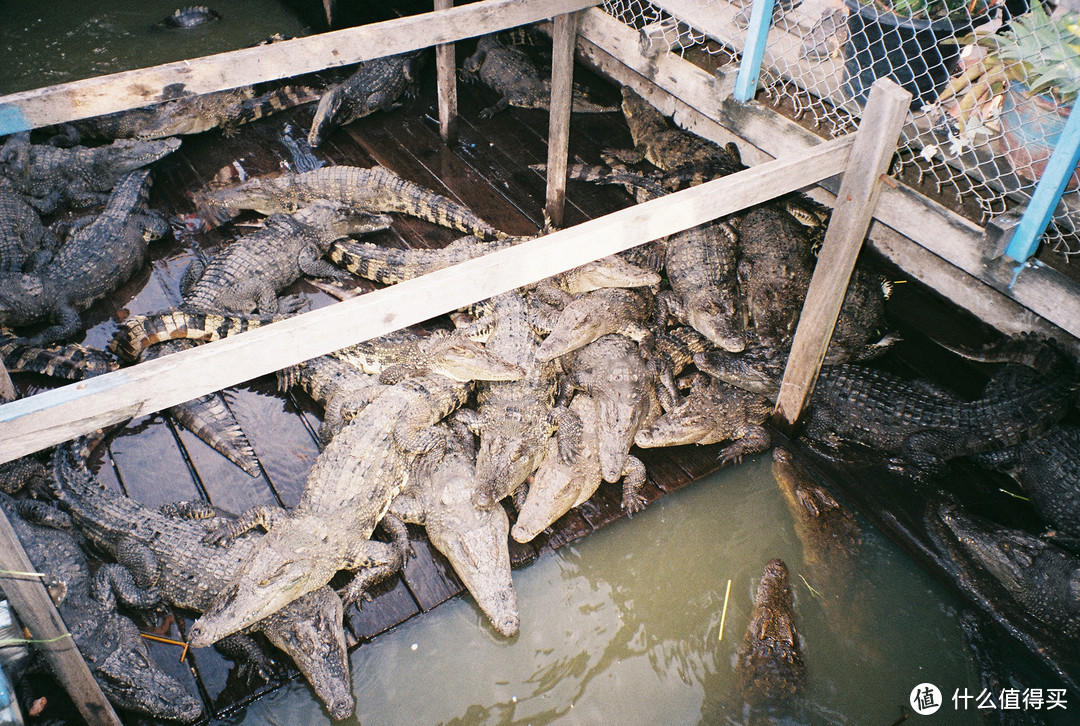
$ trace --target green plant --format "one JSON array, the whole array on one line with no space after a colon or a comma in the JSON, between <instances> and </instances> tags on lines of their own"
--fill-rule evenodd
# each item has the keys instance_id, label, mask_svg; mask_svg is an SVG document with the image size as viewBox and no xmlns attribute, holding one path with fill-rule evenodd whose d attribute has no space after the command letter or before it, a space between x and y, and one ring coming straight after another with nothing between
<instances>
[{"instance_id":1,"label":"green plant","mask_svg":"<svg viewBox=\"0 0 1080 726\"><path fill-rule=\"evenodd\" d=\"M1060 102L1071 103L1080 91L1080 13L1068 13L1056 19L1049 16L1038 0L1034 0L1030 11L1011 20L1009 30L1004 33L983 36L977 41L992 50L1003 61L1006 77L1025 84L1032 93L1050 93Z\"/></svg>"},{"instance_id":2,"label":"green plant","mask_svg":"<svg viewBox=\"0 0 1080 726\"><path fill-rule=\"evenodd\" d=\"M966 23L972 18L988 13L990 9L998 4L996 0L864 0L867 4L871 4L884 11L893 13L900 16L933 20L949 18L956 22Z\"/></svg>"}]
</instances>

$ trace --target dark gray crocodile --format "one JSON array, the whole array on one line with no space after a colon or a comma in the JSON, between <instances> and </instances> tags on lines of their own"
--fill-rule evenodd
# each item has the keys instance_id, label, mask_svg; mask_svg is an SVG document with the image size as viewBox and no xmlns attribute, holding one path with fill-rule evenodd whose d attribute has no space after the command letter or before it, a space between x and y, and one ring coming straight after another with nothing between
<instances>
[{"instance_id":1,"label":"dark gray crocodile","mask_svg":"<svg viewBox=\"0 0 1080 726\"><path fill-rule=\"evenodd\" d=\"M687 164L700 164L718 158L731 162L732 166L741 164L738 158L732 159L729 150L698 136L686 132L671 125L666 117L657 109L628 86L623 86L622 91L622 110L634 142L634 150L607 149L603 155L608 162L620 162L634 164L645 159L661 170L672 170Z\"/></svg>"},{"instance_id":2,"label":"dark gray crocodile","mask_svg":"<svg viewBox=\"0 0 1080 726\"><path fill-rule=\"evenodd\" d=\"M49 142L55 145L77 143L82 139L163 139L168 137L201 133L219 128L227 136L232 135L239 126L318 99L320 95L318 91L309 87L288 85L268 90L260 94L251 86L199 95L186 95L154 105L73 122L60 127L58 135Z\"/></svg>"},{"instance_id":3,"label":"dark gray crocodile","mask_svg":"<svg viewBox=\"0 0 1080 726\"><path fill-rule=\"evenodd\" d=\"M472 378L512 379L521 377L523 370L493 356L478 344L458 336L460 346L471 346L474 356L463 364L457 355L444 366L441 361L430 361L430 371L404 380L378 393L378 404L365 407L336 433L314 462L298 505L290 510L258 507L248 511L232 526L222 529L215 539L223 543L258 525L267 530L246 565L191 629L188 640L194 645L205 645L266 617L300 596L329 582L338 570L367 570L351 582L344 598L353 603L373 579L391 576L403 566L402 536L391 544L370 540L373 531L406 482L410 467L417 456L445 444L434 425L468 398Z\"/></svg>"},{"instance_id":4,"label":"dark gray crocodile","mask_svg":"<svg viewBox=\"0 0 1080 726\"><path fill-rule=\"evenodd\" d=\"M475 215L471 210L452 200L402 178L390 170L380 166L368 168L345 166L332 166L298 174L286 174L256 178L234 187L210 191L197 195L195 201L201 215L208 220L222 223L246 208L265 214L295 211L320 199L336 201L354 210L371 214L390 212L405 214L440 225L483 237L500 238L506 236Z\"/></svg>"},{"instance_id":5,"label":"dark gray crocodile","mask_svg":"<svg viewBox=\"0 0 1080 726\"><path fill-rule=\"evenodd\" d=\"M76 333L81 327L79 311L107 295L132 277L147 262L148 242L166 234L170 229L164 220L144 209L150 172L139 169L120 179L101 215L81 227L47 265L31 273L0 278L0 325L19 327L50 321L55 322L30 338L30 345L40 345L61 340Z\"/></svg>"},{"instance_id":6,"label":"dark gray crocodile","mask_svg":"<svg viewBox=\"0 0 1080 726\"><path fill-rule=\"evenodd\" d=\"M33 486L41 484L49 473L44 464L33 456L25 456L14 460L0 464L0 491L10 495L23 490L28 485Z\"/></svg>"},{"instance_id":7,"label":"dark gray crocodile","mask_svg":"<svg viewBox=\"0 0 1080 726\"><path fill-rule=\"evenodd\" d=\"M1075 362L1063 352L1056 353L1044 373L1015 363L1002 366L991 379L980 398L971 402L944 395L918 382L907 381L886 372L846 364L823 367L810 400L810 413L803 433L813 441L830 445L848 442L860 444L892 457L889 465L918 479L945 473L949 459L1015 445L1048 429L1065 416L1078 385Z\"/></svg>"},{"instance_id":8,"label":"dark gray crocodile","mask_svg":"<svg viewBox=\"0 0 1080 726\"><path fill-rule=\"evenodd\" d=\"M330 87L322 96L314 115L308 137L308 143L313 147L319 146L333 129L345 125L379 110L390 111L401 96L409 93L416 95L420 67L422 63L422 54L416 51L374 59L361 63L357 70L343 82Z\"/></svg>"},{"instance_id":9,"label":"dark gray crocodile","mask_svg":"<svg viewBox=\"0 0 1080 726\"><path fill-rule=\"evenodd\" d=\"M91 206L106 202L110 191L132 172L147 166L179 148L180 140L173 138L152 141L121 139L108 146L61 149L50 145L30 145L24 167L16 169L14 162L0 163L0 184L21 195L39 212L50 213L63 203L75 206ZM0 151L0 159L5 153Z\"/></svg>"},{"instance_id":10,"label":"dark gray crocodile","mask_svg":"<svg viewBox=\"0 0 1080 726\"><path fill-rule=\"evenodd\" d=\"M578 423L564 406L556 406L557 372L555 363L538 359L536 353L542 342L532 326L529 301L518 291L511 291L481 303L485 316L479 324L488 328L487 346L490 353L526 371L523 379L515 381L483 383L478 388L476 413L469 418L469 424L480 437L476 468L478 486L474 496L475 504L488 509L517 489L538 466L549 438L558 432L560 447L564 459L568 460L578 448L580 435Z\"/></svg>"},{"instance_id":11,"label":"dark gray crocodile","mask_svg":"<svg viewBox=\"0 0 1080 726\"><path fill-rule=\"evenodd\" d=\"M613 483L625 476L622 504L624 510L632 514L644 507L639 492L645 473L643 463L628 454L638 431L660 414L660 404L656 394L659 377L658 366L642 353L640 345L622 335L609 334L562 357L561 365L569 385L577 390L586 392L596 407L598 448L601 472L604 480Z\"/></svg>"},{"instance_id":12,"label":"dark gray crocodile","mask_svg":"<svg viewBox=\"0 0 1080 726\"><path fill-rule=\"evenodd\" d=\"M652 294L648 290L615 288L604 288L590 292L579 294L555 317L549 333L536 353L540 360L551 360L576 350L608 334L619 334L640 341L649 335L651 328L645 325L655 317Z\"/></svg>"},{"instance_id":13,"label":"dark gray crocodile","mask_svg":"<svg viewBox=\"0 0 1080 726\"><path fill-rule=\"evenodd\" d=\"M0 327L0 355L8 372L31 372L71 380L80 380L116 370L118 366L117 361L105 352L72 343L45 347L27 346L24 340L9 330Z\"/></svg>"},{"instance_id":14,"label":"dark gray crocodile","mask_svg":"<svg viewBox=\"0 0 1080 726\"><path fill-rule=\"evenodd\" d=\"M506 511L502 506L485 509L478 508L471 500L475 485L475 444L471 433L459 426L441 424L446 441L445 452L430 451L417 459L408 483L392 504L390 511L404 521L424 526L431 543L449 560L455 571L497 632L506 637L517 634L520 622L516 594L512 581L508 537L510 526Z\"/></svg>"},{"instance_id":15,"label":"dark gray crocodile","mask_svg":"<svg viewBox=\"0 0 1080 726\"><path fill-rule=\"evenodd\" d=\"M979 454L974 458L982 465L1007 472L1021 484L1036 509L1059 534L1071 537L1080 537L1080 428L1063 424L1051 428L1042 434L1011 447Z\"/></svg>"},{"instance_id":16,"label":"dark gray crocodile","mask_svg":"<svg viewBox=\"0 0 1080 726\"><path fill-rule=\"evenodd\" d=\"M939 505L936 515L946 529L930 527L930 531L944 552L969 564L965 569L979 579L988 575L1004 594L1021 612L1045 626L1058 642L1066 639L1073 649L1080 640L1080 558L1026 532L1006 527L964 511L953 503ZM981 581L973 584L977 588L982 588Z\"/></svg>"},{"instance_id":17,"label":"dark gray crocodile","mask_svg":"<svg viewBox=\"0 0 1080 726\"><path fill-rule=\"evenodd\" d=\"M172 14L159 23L160 27L171 29L185 29L197 27L220 19L220 14L205 6L186 6L178 9Z\"/></svg>"},{"instance_id":18,"label":"dark gray crocodile","mask_svg":"<svg viewBox=\"0 0 1080 726\"><path fill-rule=\"evenodd\" d=\"M36 211L18 195L9 189L0 188L0 274L10 274L31 271L47 262L55 252L58 242L55 236L42 222Z\"/></svg>"},{"instance_id":19,"label":"dark gray crocodile","mask_svg":"<svg viewBox=\"0 0 1080 726\"><path fill-rule=\"evenodd\" d=\"M249 535L235 539L228 548L203 543L203 538L221 524L213 509L203 501L153 510L129 498L109 491L87 470L77 444L61 446L53 457L53 475L48 488L94 546L117 560L129 577L117 577L115 584L121 595L155 592L169 605L202 613L255 553L260 536ZM291 657L335 718L346 718L354 709L342 621L343 613L340 599L330 588L319 588L271 617L253 624L250 632L260 632ZM260 652L242 644L247 634L233 641L235 651Z\"/></svg>"},{"instance_id":20,"label":"dark gray crocodile","mask_svg":"<svg viewBox=\"0 0 1080 726\"><path fill-rule=\"evenodd\" d=\"M759 584L748 630L737 654L735 666L744 698L751 706L761 706L793 698L799 695L805 686L806 672L793 612L793 597L785 564L779 559L773 559L766 564Z\"/></svg>"},{"instance_id":21,"label":"dark gray crocodile","mask_svg":"<svg viewBox=\"0 0 1080 726\"><path fill-rule=\"evenodd\" d=\"M737 388L716 379L710 379L708 383L698 385L673 409L668 411L636 434L635 443L642 448L696 444L702 445L729 441L733 442L719 452L718 457L722 463L738 462L745 456L767 450L771 444L771 437L763 425L773 409L767 397Z\"/></svg>"},{"instance_id":22,"label":"dark gray crocodile","mask_svg":"<svg viewBox=\"0 0 1080 726\"><path fill-rule=\"evenodd\" d=\"M35 570L45 575L44 581L75 643L107 698L118 707L153 718L191 723L204 716L202 701L156 665L135 623L117 612L117 603L109 587L109 578L117 576L114 565L101 566L93 577L78 540L70 531L71 519L64 513L42 502L14 499L0 493L0 503Z\"/></svg>"},{"instance_id":23,"label":"dark gray crocodile","mask_svg":"<svg viewBox=\"0 0 1080 726\"><path fill-rule=\"evenodd\" d=\"M494 33L480 38L474 53L463 61L462 67L463 75L467 80L478 80L502 96L496 103L480 112L481 118L489 118L510 106L535 109L550 109L551 80L541 78L538 69L526 53L517 47L504 45ZM600 105L590 101L575 88L573 92L572 111L584 113L601 113L618 111L616 107Z\"/></svg>"}]
</instances>

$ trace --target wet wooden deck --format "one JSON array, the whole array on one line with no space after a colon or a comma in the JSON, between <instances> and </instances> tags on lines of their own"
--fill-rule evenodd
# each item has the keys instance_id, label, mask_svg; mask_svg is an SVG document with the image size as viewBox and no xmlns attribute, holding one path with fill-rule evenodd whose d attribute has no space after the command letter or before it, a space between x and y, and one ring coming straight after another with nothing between
<instances>
[{"instance_id":1,"label":"wet wooden deck","mask_svg":"<svg viewBox=\"0 0 1080 726\"><path fill-rule=\"evenodd\" d=\"M408 179L459 200L495 226L513 234L532 234L541 226L546 180L528 166L546 161L547 114L543 111L510 109L489 120L479 120L479 111L497 98L485 87L463 85L459 90L459 141L448 148L439 140L434 81L427 73L419 97L388 113L378 113L335 132L315 154L330 164L385 165ZM191 434L158 415L135 419L111 440L97 463L97 475L109 486L149 505L199 497L235 514L257 504L295 505L318 450L315 433L321 412L305 395L278 394L273 377L264 377L224 394L259 455L261 474L251 478ZM225 167L242 168L249 177L272 172L294 163L282 135L304 138L313 108L309 105L247 126L230 138L216 132L186 138L180 151L157 165L152 205L172 215L193 210L187 194L200 189ZM955 340L975 342L989 338L989 330L913 282L898 287L889 307L906 340L884 365L926 375L965 394L977 392L982 374L932 345L920 331L933 328ZM354 647L462 592L462 586L443 557L430 546L419 528L411 528L413 552L403 576L377 591L372 602L346 612L347 633ZM158 245L153 252L153 264L109 300L90 311L86 344L105 347L119 318L173 306L179 302L178 282L187 263L198 254L209 255L244 231L241 225ZM280 678L272 682L247 677L213 649L192 650L185 663L178 662L181 648L155 643L151 647L156 659L203 697L209 712L221 716L298 675L286 661ZM604 483L596 495L530 544L512 544L512 557L521 566L622 516L619 486ZM718 446L641 450L649 475L644 492L650 502L716 471ZM570 157L594 163L604 147L628 147L631 143L627 128L618 114L575 115L571 126ZM576 224L633 203L620 189L571 182L567 192L566 225ZM441 247L458 237L457 233L419 221L399 217L392 228L371 238L381 244L405 248ZM141 623L147 631L182 641L193 617L176 611L159 621ZM617 88L579 69L578 76L601 102L617 103ZM332 304L335 298L310 283L300 282L291 292L305 295L315 307ZM53 383L42 377L17 374L15 383L25 395ZM49 691L53 715L64 709L56 687ZM370 283L359 282L357 291L370 290ZM147 722L124 714L129 723Z\"/></svg>"}]
</instances>

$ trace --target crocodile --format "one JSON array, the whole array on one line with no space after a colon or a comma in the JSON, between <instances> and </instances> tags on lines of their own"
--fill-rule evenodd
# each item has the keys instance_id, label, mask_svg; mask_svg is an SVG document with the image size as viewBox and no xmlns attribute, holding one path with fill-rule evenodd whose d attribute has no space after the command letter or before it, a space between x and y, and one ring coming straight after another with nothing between
<instances>
[{"instance_id":1,"label":"crocodile","mask_svg":"<svg viewBox=\"0 0 1080 726\"><path fill-rule=\"evenodd\" d=\"M35 209L10 189L0 188L0 274L6 275L30 271L45 264L54 254L58 246L58 241L55 236L42 222Z\"/></svg>"},{"instance_id":2,"label":"crocodile","mask_svg":"<svg viewBox=\"0 0 1080 726\"><path fill-rule=\"evenodd\" d=\"M76 381L118 369L117 361L105 352L90 348L74 343L44 347L26 346L24 340L8 329L0 327L0 356L6 369L10 372L31 372Z\"/></svg>"},{"instance_id":3,"label":"crocodile","mask_svg":"<svg viewBox=\"0 0 1080 726\"><path fill-rule=\"evenodd\" d=\"M0 464L0 492L11 494L21 491L28 486L32 487L41 484L48 475L48 470L43 463L31 455L20 458Z\"/></svg>"},{"instance_id":4,"label":"crocodile","mask_svg":"<svg viewBox=\"0 0 1080 726\"><path fill-rule=\"evenodd\" d=\"M424 526L430 541L450 562L456 573L499 634L510 638L518 632L520 620L515 589L512 582L508 537L510 526L506 510L501 506L488 509L477 508L472 501L472 492L475 487L475 446L471 433L459 426L440 424L446 443L445 452L430 451L417 459L408 484L392 503L389 511L404 521Z\"/></svg>"},{"instance_id":5,"label":"crocodile","mask_svg":"<svg viewBox=\"0 0 1080 726\"><path fill-rule=\"evenodd\" d=\"M717 454L722 464L741 461L742 457L767 450L771 444L771 437L763 425L772 411L772 405L765 396L740 389L717 379L711 379L705 384L699 384L673 409L667 412L637 433L634 442L642 448L696 444L701 445L732 441Z\"/></svg>"},{"instance_id":6,"label":"crocodile","mask_svg":"<svg viewBox=\"0 0 1080 726\"><path fill-rule=\"evenodd\" d=\"M148 257L148 242L161 237L170 230L164 220L144 209L150 171L138 169L124 177L113 191L103 212L92 221L83 220L83 224L48 264L31 273L0 278L0 325L25 326L51 320L55 322L29 338L30 345L41 345L61 340L78 332L81 323L79 311L107 295L132 277L145 263Z\"/></svg>"},{"instance_id":7,"label":"crocodile","mask_svg":"<svg viewBox=\"0 0 1080 726\"><path fill-rule=\"evenodd\" d=\"M615 333L641 341L648 336L652 329L645 324L654 317L653 295L644 289L603 288L578 295L557 315L546 338L537 351L537 358L542 361L549 361L578 349L606 335Z\"/></svg>"},{"instance_id":8,"label":"crocodile","mask_svg":"<svg viewBox=\"0 0 1080 726\"><path fill-rule=\"evenodd\" d=\"M561 455L568 461L578 447L580 435L578 422L565 406L556 406L557 372L555 363L537 359L536 354L541 342L531 322L530 304L520 291L509 291L482 303L480 308L485 314L477 324L488 328L487 347L490 353L526 371L523 379L515 381L484 383L478 386L476 411L466 420L481 440L476 465L477 488L473 500L480 508L489 508L518 488L537 467L546 447L547 440L558 432Z\"/></svg>"},{"instance_id":9,"label":"crocodile","mask_svg":"<svg viewBox=\"0 0 1080 726\"><path fill-rule=\"evenodd\" d=\"M805 665L794 620L793 599L786 565L779 559L772 559L766 564L758 586L749 626L742 644L737 653L735 666L744 698L751 706L761 706L794 698L802 692L806 678Z\"/></svg>"},{"instance_id":10,"label":"crocodile","mask_svg":"<svg viewBox=\"0 0 1080 726\"><path fill-rule=\"evenodd\" d=\"M418 455L446 446L435 424L467 400L473 378L520 379L523 370L496 357L477 343L472 343L473 358L429 362L429 371L403 380L379 392L377 405L367 406L345 424L328 443L314 463L297 506L290 510L257 507L244 513L237 522L220 530L211 540L222 544L259 525L267 530L243 568L188 632L192 646L206 645L271 614L302 595L329 582L338 570L365 570L349 584L344 597L349 604L357 600L372 581L393 575L403 566L406 536L398 532L393 543L374 542L369 537L407 481L410 467ZM460 338L462 347L473 342Z\"/></svg>"},{"instance_id":11,"label":"crocodile","mask_svg":"<svg viewBox=\"0 0 1080 726\"><path fill-rule=\"evenodd\" d=\"M279 390L284 391L299 388L324 407L323 421L318 432L320 443L325 446L360 410L374 399L384 386L376 376L366 373L347 361L331 356L321 356L282 370L277 373Z\"/></svg>"},{"instance_id":12,"label":"crocodile","mask_svg":"<svg viewBox=\"0 0 1080 726\"><path fill-rule=\"evenodd\" d=\"M622 86L622 109L634 143L634 150L607 149L602 154L606 162L634 164L645 160L662 170L672 170L688 164L701 164L717 158L734 167L742 163L737 158L733 159L729 148L719 146L705 139L672 126L662 113L628 86Z\"/></svg>"},{"instance_id":13,"label":"crocodile","mask_svg":"<svg viewBox=\"0 0 1080 726\"><path fill-rule=\"evenodd\" d=\"M637 433L661 412L656 392L659 377L657 365L642 353L641 346L622 335L609 334L561 358L561 364L568 385L577 390L586 392L596 406L599 459L603 480L614 483L626 474L636 485L624 489L623 508L632 514L643 507L638 490L644 479L644 468L640 461L628 454Z\"/></svg>"},{"instance_id":14,"label":"crocodile","mask_svg":"<svg viewBox=\"0 0 1080 726\"><path fill-rule=\"evenodd\" d=\"M280 316L236 315L196 312L181 309L159 312L146 315L131 316L120 323L109 344L109 350L122 360L130 362L137 360L144 350L168 341L186 340L207 343L251 330L284 317Z\"/></svg>"},{"instance_id":15,"label":"crocodile","mask_svg":"<svg viewBox=\"0 0 1080 726\"><path fill-rule=\"evenodd\" d=\"M869 447L890 456L889 466L918 480L946 473L948 459L1013 446L1046 430L1065 416L1078 385L1075 362L1061 350L1044 372L1016 364L1001 365L977 400L965 401L939 393L927 386L881 371L848 364L823 367L810 400L810 412L803 432L811 441L832 446L849 442Z\"/></svg>"},{"instance_id":16,"label":"crocodile","mask_svg":"<svg viewBox=\"0 0 1080 726\"><path fill-rule=\"evenodd\" d=\"M671 290L658 295L660 314L664 319L669 315L683 324L691 326L720 348L730 352L741 352L745 347L743 302L739 287L739 239L729 224L719 221L698 226L671 236L666 242L664 264Z\"/></svg>"},{"instance_id":17,"label":"crocodile","mask_svg":"<svg viewBox=\"0 0 1080 726\"><path fill-rule=\"evenodd\" d=\"M529 56L519 48L503 44L494 33L479 39L474 53L463 61L462 68L463 75L466 80L482 82L501 96L496 103L480 111L481 118L489 118L510 106L533 109L549 109L551 96L551 80L542 78ZM586 113L601 113L618 111L616 107L600 105L587 99L580 91L574 88L571 108L573 112Z\"/></svg>"},{"instance_id":18,"label":"crocodile","mask_svg":"<svg viewBox=\"0 0 1080 726\"><path fill-rule=\"evenodd\" d=\"M199 5L200 6L188 6L175 10L173 14L158 23L160 27L171 29L187 29L210 23L220 19L220 14L208 7Z\"/></svg>"},{"instance_id":19,"label":"crocodile","mask_svg":"<svg viewBox=\"0 0 1080 726\"><path fill-rule=\"evenodd\" d=\"M202 542L221 522L215 510L203 501L152 509L130 498L108 491L84 465L85 446L79 441L59 447L53 457L52 472L47 488L94 546L117 560L127 577L117 577L113 587L122 597L155 592L171 606L203 613L252 556L262 538L253 534L237 538L226 548ZM292 658L336 720L351 715L354 709L344 631L342 627L343 609L339 598L330 588L319 588L274 615L254 624L242 637L232 641L236 651L260 652L242 644L249 634L260 632Z\"/></svg>"},{"instance_id":20,"label":"crocodile","mask_svg":"<svg viewBox=\"0 0 1080 726\"><path fill-rule=\"evenodd\" d=\"M117 612L117 603L108 589L108 579L114 566L103 565L93 577L78 539L70 530L71 520L66 514L43 502L13 499L0 493L0 504L35 570L46 575L43 579L78 649L107 698L118 707L153 718L192 723L204 716L203 702L155 663L135 623Z\"/></svg>"},{"instance_id":21,"label":"crocodile","mask_svg":"<svg viewBox=\"0 0 1080 726\"><path fill-rule=\"evenodd\" d=\"M379 110L390 111L402 95L415 96L418 90L417 84L423 57L421 53L409 52L374 59L361 63L355 72L344 81L328 88L321 98L314 115L308 136L308 143L313 147L319 146L334 128L346 125Z\"/></svg>"},{"instance_id":22,"label":"crocodile","mask_svg":"<svg viewBox=\"0 0 1080 726\"><path fill-rule=\"evenodd\" d=\"M54 212L61 203L77 206L91 206L106 202L110 192L134 171L150 165L179 148L181 141L172 137L159 140L141 140L119 139L108 146L59 148L49 145L32 144L29 148L25 168L15 169L14 162L0 163L0 185L24 197L29 204L42 214Z\"/></svg>"},{"instance_id":23,"label":"crocodile","mask_svg":"<svg viewBox=\"0 0 1080 726\"><path fill-rule=\"evenodd\" d=\"M1005 471L1020 483L1035 508L1058 533L1070 537L1080 537L1080 428L1063 424L1051 428L1042 434L1011 447L983 453L974 457L977 462L990 468Z\"/></svg>"},{"instance_id":24,"label":"crocodile","mask_svg":"<svg viewBox=\"0 0 1080 726\"><path fill-rule=\"evenodd\" d=\"M1063 639L1072 644L1080 642L1080 557L1023 531L1007 527L970 513L951 502L938 505L935 515L945 527L929 527L931 534L943 551L955 559L962 557L972 568L977 577L989 576L1009 601L1025 615L1044 625L1059 643Z\"/></svg>"},{"instance_id":25,"label":"crocodile","mask_svg":"<svg viewBox=\"0 0 1080 726\"><path fill-rule=\"evenodd\" d=\"M337 266L359 277L385 284L395 284L517 244L531 238L527 237L508 237L504 239L484 241L474 235L456 239L444 248L434 249L397 249L371 243L348 240L337 241L331 247L327 257Z\"/></svg>"},{"instance_id":26,"label":"crocodile","mask_svg":"<svg viewBox=\"0 0 1080 726\"><path fill-rule=\"evenodd\" d=\"M320 198L335 201L355 210L369 213L392 212L404 214L485 238L501 238L506 236L478 217L463 205L402 178L392 171L380 166L367 168L347 166L332 166L298 174L289 173L252 179L237 186L208 191L195 195L195 203L202 217L212 223L223 223L243 210L250 209L266 215L282 212L292 212Z\"/></svg>"}]
</instances>

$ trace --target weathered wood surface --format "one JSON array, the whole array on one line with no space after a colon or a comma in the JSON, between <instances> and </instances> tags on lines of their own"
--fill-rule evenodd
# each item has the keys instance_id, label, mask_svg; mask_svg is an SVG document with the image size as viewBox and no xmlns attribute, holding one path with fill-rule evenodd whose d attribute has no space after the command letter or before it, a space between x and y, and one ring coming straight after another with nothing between
<instances>
[{"instance_id":1,"label":"weathered wood surface","mask_svg":"<svg viewBox=\"0 0 1080 726\"><path fill-rule=\"evenodd\" d=\"M654 239L674 233L789 192L843 171L853 139L847 138L820 144L794 159L777 160L478 258L390 287L319 309L240 335L0 406L0 461L6 461L102 427L162 409L203 394L246 381L354 343L411 325Z\"/></svg>"},{"instance_id":2,"label":"weathered wood surface","mask_svg":"<svg viewBox=\"0 0 1080 726\"><path fill-rule=\"evenodd\" d=\"M855 136L851 157L840 186L839 193L805 299L780 389L775 412L782 427L791 427L796 422L815 383L833 332L852 272L878 200L883 178L896 152L898 138L912 95L891 80L881 79L874 83L870 91L863 122Z\"/></svg>"},{"instance_id":3,"label":"weathered wood surface","mask_svg":"<svg viewBox=\"0 0 1080 726\"><path fill-rule=\"evenodd\" d=\"M456 138L457 113L457 74L455 52L455 45L448 43L436 45L436 72L438 88L438 107L441 138L445 143L449 143ZM434 0L434 7L435 11L453 8L453 0Z\"/></svg>"},{"instance_id":4,"label":"weathered wood surface","mask_svg":"<svg viewBox=\"0 0 1080 726\"><path fill-rule=\"evenodd\" d=\"M562 226L565 199L573 84L573 72L578 16L573 12L556 17L553 24L553 44L551 90L549 118L546 202L545 207L547 218L554 227Z\"/></svg>"},{"instance_id":5,"label":"weathered wood surface","mask_svg":"<svg viewBox=\"0 0 1080 726\"><path fill-rule=\"evenodd\" d=\"M883 187L870 232L871 241L895 239L880 225L887 225L956 269L933 265L936 289L1005 332L1016 332L1015 301L1074 338L1080 337L1080 285L1036 261L1018 271L1006 261L990 259L982 248L983 228L899 182ZM816 134L756 103L741 104L719 100L716 77L670 53L653 58L641 54L636 33L599 10L584 11L579 28L579 52L586 62L623 83L629 83L683 127L719 142L737 140L747 162L760 163L765 159L795 154L822 141ZM904 246L890 245L895 262L912 274L929 269L926 255L905 255ZM839 180L827 180L820 185L835 196ZM972 277L987 288L976 293L964 275ZM994 303L994 292L1007 299Z\"/></svg>"},{"instance_id":6,"label":"weathered wood surface","mask_svg":"<svg viewBox=\"0 0 1080 726\"><path fill-rule=\"evenodd\" d=\"M17 395L12 381L4 363L0 359L0 402L8 402L16 399Z\"/></svg>"},{"instance_id":7,"label":"weathered wood surface","mask_svg":"<svg viewBox=\"0 0 1080 726\"><path fill-rule=\"evenodd\" d=\"M144 106L188 94L201 94L289 77L447 43L529 23L596 5L599 0L483 0L454 8L421 14L265 45L82 80L0 97L0 135Z\"/></svg>"},{"instance_id":8,"label":"weathered wood surface","mask_svg":"<svg viewBox=\"0 0 1080 726\"><path fill-rule=\"evenodd\" d=\"M3 590L24 625L37 642L34 646L45 658L86 721L91 726L120 725L121 721L105 697L72 639L44 585L39 578L5 575L2 581ZM34 568L22 547L5 513L0 510L0 568L12 573L32 573Z\"/></svg>"}]
</instances>

